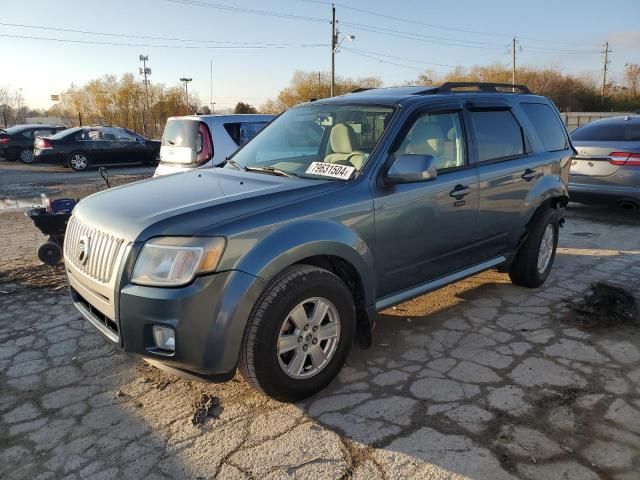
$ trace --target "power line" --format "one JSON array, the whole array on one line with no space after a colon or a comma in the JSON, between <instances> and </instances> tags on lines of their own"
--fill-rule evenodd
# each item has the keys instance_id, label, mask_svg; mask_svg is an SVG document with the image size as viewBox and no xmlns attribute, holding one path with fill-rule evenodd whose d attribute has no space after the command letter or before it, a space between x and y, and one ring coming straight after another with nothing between
<instances>
[{"instance_id":1,"label":"power line","mask_svg":"<svg viewBox=\"0 0 640 480\"><path fill-rule=\"evenodd\" d=\"M306 21L328 23L328 19L317 17L312 17L285 13L279 12L251 9L222 4L193 0L164 0L172 3L189 5L217 9L227 11L246 13L257 15Z\"/></svg>"},{"instance_id":2,"label":"power line","mask_svg":"<svg viewBox=\"0 0 640 480\"><path fill-rule=\"evenodd\" d=\"M379 58L372 55L367 54L356 51L346 47L342 47L342 49L352 54L367 58L374 60L378 62L392 65L410 69L423 72L425 71L425 68L411 66ZM433 71L436 73L446 74L449 72Z\"/></svg>"},{"instance_id":3,"label":"power line","mask_svg":"<svg viewBox=\"0 0 640 480\"><path fill-rule=\"evenodd\" d=\"M512 34L478 31L447 26L428 23L407 18L384 14L354 7L339 3L322 0L300 0L310 3L322 4L324 5L333 3L341 8L380 17L407 23L424 26L437 29L488 36L512 37ZM541 39L530 37L520 37L519 38L535 41L555 44L560 43L574 45L581 45L581 43L575 42L566 42L553 40Z\"/></svg>"},{"instance_id":4,"label":"power line","mask_svg":"<svg viewBox=\"0 0 640 480\"><path fill-rule=\"evenodd\" d=\"M23 35L5 34L0 34L0 37L22 39L52 41L54 42L99 45L114 46L139 47L154 48L189 49L219 49L240 50L278 48L299 48L322 47L326 47L326 44L308 44L256 45L234 45L220 46L198 45L169 45L147 44L131 43L109 42L103 42L87 40L65 39L46 37L40 37Z\"/></svg>"},{"instance_id":5,"label":"power line","mask_svg":"<svg viewBox=\"0 0 640 480\"><path fill-rule=\"evenodd\" d=\"M291 46L291 44L279 43L253 42L246 42L230 41L184 38L167 37L149 36L133 34L105 32L91 31L38 25L20 24L0 22L0 26L5 26L52 31L61 32L91 35L151 40L201 43L224 44L259 46Z\"/></svg>"},{"instance_id":6,"label":"power line","mask_svg":"<svg viewBox=\"0 0 640 480\"><path fill-rule=\"evenodd\" d=\"M444 67L456 68L461 65L443 64L437 63L403 57L401 57L365 50L349 47L349 51L363 53L373 55L380 57L384 57L398 60L402 60L411 62Z\"/></svg>"}]
</instances>

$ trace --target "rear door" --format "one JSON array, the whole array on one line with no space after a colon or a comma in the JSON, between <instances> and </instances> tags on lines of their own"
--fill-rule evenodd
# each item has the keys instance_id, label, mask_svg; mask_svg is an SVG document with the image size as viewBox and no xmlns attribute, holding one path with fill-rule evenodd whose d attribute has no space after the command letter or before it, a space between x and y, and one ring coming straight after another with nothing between
<instances>
[{"instance_id":1,"label":"rear door","mask_svg":"<svg viewBox=\"0 0 640 480\"><path fill-rule=\"evenodd\" d=\"M409 288L468 267L472 261L471 254L476 236L478 200L478 181L476 169L469 163L467 139L460 103L452 101L422 109L409 118L390 152L390 157L402 154L433 155L437 165L437 178L427 181L377 187L374 191L374 201L376 232L376 257L379 295L383 296Z\"/></svg>"},{"instance_id":2,"label":"rear door","mask_svg":"<svg viewBox=\"0 0 640 480\"><path fill-rule=\"evenodd\" d=\"M543 174L543 170L537 162L524 129L512 110L511 104L501 99L472 100L466 103L466 113L470 120L474 143L475 162L479 177L479 214L478 218L479 232L478 242L474 254L474 264L511 252L515 247L523 231L527 196Z\"/></svg>"}]
</instances>

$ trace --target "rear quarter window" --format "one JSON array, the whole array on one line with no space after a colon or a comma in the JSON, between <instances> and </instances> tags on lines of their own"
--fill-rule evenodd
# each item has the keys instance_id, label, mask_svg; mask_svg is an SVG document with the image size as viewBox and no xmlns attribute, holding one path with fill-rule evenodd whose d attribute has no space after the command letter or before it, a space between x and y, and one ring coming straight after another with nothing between
<instances>
[{"instance_id":1,"label":"rear quarter window","mask_svg":"<svg viewBox=\"0 0 640 480\"><path fill-rule=\"evenodd\" d=\"M474 127L477 145L479 162L482 162L523 155L525 151L523 134L520 126L513 115L510 110L479 110L471 112L471 116Z\"/></svg>"},{"instance_id":2,"label":"rear quarter window","mask_svg":"<svg viewBox=\"0 0 640 480\"><path fill-rule=\"evenodd\" d=\"M543 143L545 150L552 152L567 149L567 140L564 132L564 128L554 110L546 104L532 103L522 103L521 107L529 121L531 122L535 130Z\"/></svg>"},{"instance_id":3,"label":"rear quarter window","mask_svg":"<svg viewBox=\"0 0 640 480\"><path fill-rule=\"evenodd\" d=\"M226 131L233 140L238 146L243 146L257 134L268 122L264 121L258 122L232 122L223 124Z\"/></svg>"}]
</instances>

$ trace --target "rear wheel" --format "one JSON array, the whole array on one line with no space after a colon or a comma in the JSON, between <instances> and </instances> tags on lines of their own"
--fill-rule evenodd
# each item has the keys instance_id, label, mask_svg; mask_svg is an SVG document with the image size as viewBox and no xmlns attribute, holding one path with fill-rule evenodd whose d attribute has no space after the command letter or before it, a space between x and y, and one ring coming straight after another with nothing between
<instances>
[{"instance_id":1,"label":"rear wheel","mask_svg":"<svg viewBox=\"0 0 640 480\"><path fill-rule=\"evenodd\" d=\"M21 149L18 154L18 157L23 163L28 164L32 163L34 161L34 157L33 150L29 149Z\"/></svg>"},{"instance_id":2,"label":"rear wheel","mask_svg":"<svg viewBox=\"0 0 640 480\"><path fill-rule=\"evenodd\" d=\"M68 162L69 167L76 171L81 171L86 170L90 163L90 159L85 153L79 152L73 152L68 158Z\"/></svg>"},{"instance_id":3,"label":"rear wheel","mask_svg":"<svg viewBox=\"0 0 640 480\"><path fill-rule=\"evenodd\" d=\"M551 270L555 256L558 241L559 227L556 210L549 208L540 213L534 218L527 238L518 252L510 268L509 275L513 283L530 288L536 288L543 284Z\"/></svg>"},{"instance_id":4,"label":"rear wheel","mask_svg":"<svg viewBox=\"0 0 640 480\"><path fill-rule=\"evenodd\" d=\"M243 341L239 367L244 378L256 389L276 399L286 401L297 401L316 393L329 384L338 373L344 363L352 345L355 331L355 307L351 293L342 280L328 270L306 265L296 265L286 270L272 281L258 301L251 315Z\"/></svg>"}]
</instances>

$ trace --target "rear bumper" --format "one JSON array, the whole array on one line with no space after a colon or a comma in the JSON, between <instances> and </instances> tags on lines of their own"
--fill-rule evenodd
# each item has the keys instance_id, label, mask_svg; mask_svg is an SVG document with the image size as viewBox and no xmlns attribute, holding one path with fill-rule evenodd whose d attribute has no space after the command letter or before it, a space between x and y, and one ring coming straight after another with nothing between
<instances>
[{"instance_id":1,"label":"rear bumper","mask_svg":"<svg viewBox=\"0 0 640 480\"><path fill-rule=\"evenodd\" d=\"M588 204L599 204L618 203L622 201L631 201L640 205L640 186L636 187L604 185L592 185L569 182L569 193L570 201Z\"/></svg>"},{"instance_id":2,"label":"rear bumper","mask_svg":"<svg viewBox=\"0 0 640 480\"><path fill-rule=\"evenodd\" d=\"M34 151L34 161L45 163L62 163L66 162L66 157L58 152L54 150L48 149L43 150L35 148Z\"/></svg>"},{"instance_id":3,"label":"rear bumper","mask_svg":"<svg viewBox=\"0 0 640 480\"><path fill-rule=\"evenodd\" d=\"M177 288L165 288L149 287L130 284L121 288L115 319L106 318L98 311L92 311L91 305L71 286L71 295L77 308L101 333L125 352L137 354L175 373L212 381L228 380L234 375L246 324L253 307L265 285L263 280L239 271L229 271L198 278L188 286ZM175 352L171 354L156 350L151 329L155 325L169 326L175 330Z\"/></svg>"}]
</instances>

